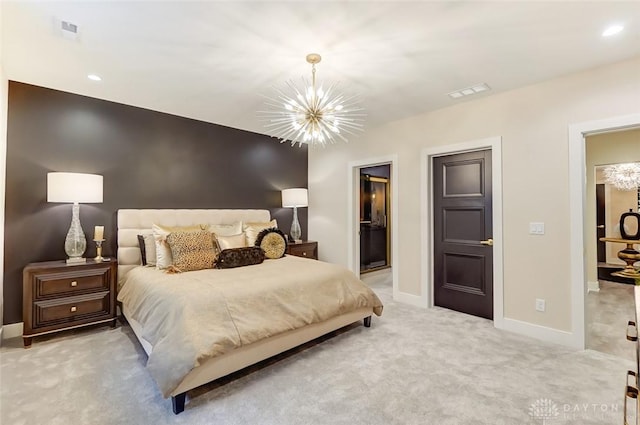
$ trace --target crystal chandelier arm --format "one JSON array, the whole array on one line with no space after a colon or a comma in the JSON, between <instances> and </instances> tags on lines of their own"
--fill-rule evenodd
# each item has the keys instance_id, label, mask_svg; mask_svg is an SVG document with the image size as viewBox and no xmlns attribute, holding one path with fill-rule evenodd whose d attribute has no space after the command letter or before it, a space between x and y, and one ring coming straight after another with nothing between
<instances>
[{"instance_id":1,"label":"crystal chandelier arm","mask_svg":"<svg viewBox=\"0 0 640 425\"><path fill-rule=\"evenodd\" d=\"M269 110L260 112L266 120L265 127L271 135L278 138L282 143L286 140L291 141L292 145L296 143L324 146L328 143L335 143L338 139L347 142L345 135L351 135L363 130L362 120L366 115L362 113L363 109L358 106L359 100L358 96L346 96L338 92L338 83L329 84L326 90L324 84L318 84L315 65L322 60L319 54L309 54L306 61L312 65L311 81L302 77L302 86L291 81L287 81L283 89L275 89L273 97L268 97L265 103Z\"/></svg>"}]
</instances>

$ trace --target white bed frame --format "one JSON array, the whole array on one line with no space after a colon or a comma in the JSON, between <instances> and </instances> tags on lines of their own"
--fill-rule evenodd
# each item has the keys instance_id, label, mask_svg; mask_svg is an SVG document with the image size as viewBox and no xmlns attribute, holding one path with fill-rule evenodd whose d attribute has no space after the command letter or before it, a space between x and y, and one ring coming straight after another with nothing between
<instances>
[{"instance_id":1,"label":"white bed frame","mask_svg":"<svg viewBox=\"0 0 640 425\"><path fill-rule=\"evenodd\" d=\"M365 326L370 326L372 308L364 308L339 316L326 321L290 331L238 348L221 356L209 359L186 375L177 388L171 394L173 411L176 415L184 410L187 391L266 359L360 320L364 320ZM118 211L117 221L118 225L118 280L120 285L129 270L141 264L141 257L137 237L142 232L151 230L153 224L169 226L186 226L198 224L230 224L238 221L249 222L270 222L270 214L268 210L243 210L221 209L215 210L123 209ZM142 337L142 326L132 318L124 305L122 311L146 353L150 354L154 347Z\"/></svg>"}]
</instances>

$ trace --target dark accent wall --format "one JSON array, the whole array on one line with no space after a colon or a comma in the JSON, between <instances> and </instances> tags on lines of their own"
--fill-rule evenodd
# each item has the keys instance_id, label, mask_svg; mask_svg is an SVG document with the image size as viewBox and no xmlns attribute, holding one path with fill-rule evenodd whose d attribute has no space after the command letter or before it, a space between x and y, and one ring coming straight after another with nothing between
<instances>
[{"instance_id":1,"label":"dark accent wall","mask_svg":"<svg viewBox=\"0 0 640 425\"><path fill-rule=\"evenodd\" d=\"M46 176L51 170L99 174L104 176L104 202L100 204L80 204L80 219L89 243L85 257L95 256L95 246L92 240L94 225L104 225L106 241L103 256L114 256L116 252L116 211L122 208L268 208L281 227L288 234L293 210L281 208L280 189L307 186L307 148L293 148L267 136L186 118L11 81L9 85L5 223L4 324L22 322L22 270L27 263L65 258L64 241L71 219L71 204L46 203ZM307 231L307 208L298 211L304 239Z\"/></svg>"}]
</instances>

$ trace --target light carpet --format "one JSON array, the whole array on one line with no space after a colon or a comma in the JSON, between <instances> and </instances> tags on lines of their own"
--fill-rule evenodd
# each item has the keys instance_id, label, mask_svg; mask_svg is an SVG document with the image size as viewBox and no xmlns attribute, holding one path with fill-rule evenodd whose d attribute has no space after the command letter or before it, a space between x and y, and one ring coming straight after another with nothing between
<instances>
[{"instance_id":1,"label":"light carpet","mask_svg":"<svg viewBox=\"0 0 640 425\"><path fill-rule=\"evenodd\" d=\"M622 424L622 399L626 370L634 367L633 361L594 351L576 351L495 329L490 321L438 308L425 310L393 302L387 279L368 279L385 304L384 316L373 318L372 327L352 326L342 332L235 376L188 393L185 411L176 417L172 412L170 400L163 399L144 365L147 358L127 325L112 330L104 327L73 332L35 341L31 349L23 350L17 338L0 350L0 421L3 425L38 424L341 424L542 424L545 416L547 424Z\"/></svg>"},{"instance_id":2,"label":"light carpet","mask_svg":"<svg viewBox=\"0 0 640 425\"><path fill-rule=\"evenodd\" d=\"M634 286L632 285L600 280L600 292L589 292L586 299L587 317L587 347L593 350L608 353L623 358L632 360L636 357L634 344L630 344L626 339L627 321L635 319Z\"/></svg>"}]
</instances>

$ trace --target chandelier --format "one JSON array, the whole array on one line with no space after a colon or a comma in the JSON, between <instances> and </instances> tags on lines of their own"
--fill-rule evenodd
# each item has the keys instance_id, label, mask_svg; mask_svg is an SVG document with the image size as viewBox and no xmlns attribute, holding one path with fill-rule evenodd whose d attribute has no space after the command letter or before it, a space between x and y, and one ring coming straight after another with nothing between
<instances>
[{"instance_id":1,"label":"chandelier","mask_svg":"<svg viewBox=\"0 0 640 425\"><path fill-rule=\"evenodd\" d=\"M640 185L640 163L625 163L608 166L604 169L604 173L606 182L621 190L636 190Z\"/></svg>"},{"instance_id":2,"label":"chandelier","mask_svg":"<svg viewBox=\"0 0 640 425\"><path fill-rule=\"evenodd\" d=\"M260 111L266 122L265 126L267 134L279 138L281 142L290 141L292 146L296 144L320 145L324 147L328 143L336 143L337 140L348 141L346 137L362 131L364 118L363 108L359 107L357 96L347 96L336 91L337 83L330 84L326 90L322 84L317 89L316 82L316 72L315 65L321 61L321 55L313 53L307 55L305 60L312 65L312 78L310 83L303 77L301 86L291 81L287 82L282 88L276 88L274 97L267 97L265 104L269 107L269 111Z\"/></svg>"}]
</instances>

